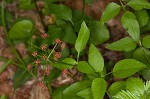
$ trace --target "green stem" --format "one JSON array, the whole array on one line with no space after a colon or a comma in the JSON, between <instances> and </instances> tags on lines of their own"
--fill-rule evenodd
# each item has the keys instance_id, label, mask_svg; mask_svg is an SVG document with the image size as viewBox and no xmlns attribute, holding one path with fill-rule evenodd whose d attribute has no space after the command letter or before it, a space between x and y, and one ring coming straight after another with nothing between
<instances>
[{"instance_id":1,"label":"green stem","mask_svg":"<svg viewBox=\"0 0 150 99\"><path fill-rule=\"evenodd\" d=\"M40 20L44 28L45 32L47 31L47 28L43 20L43 17L41 12L38 8L38 6L36 2L36 0L33 0L37 11L40 18Z\"/></svg>"},{"instance_id":2,"label":"green stem","mask_svg":"<svg viewBox=\"0 0 150 99\"><path fill-rule=\"evenodd\" d=\"M122 2L123 1L119 0L122 7L124 11L126 11L125 7Z\"/></svg>"},{"instance_id":3,"label":"green stem","mask_svg":"<svg viewBox=\"0 0 150 99\"><path fill-rule=\"evenodd\" d=\"M77 59L77 64L79 60L79 54L78 52Z\"/></svg>"},{"instance_id":4,"label":"green stem","mask_svg":"<svg viewBox=\"0 0 150 99\"><path fill-rule=\"evenodd\" d=\"M85 0L82 0L83 4L82 2L82 19L84 17L84 13L85 7Z\"/></svg>"},{"instance_id":5,"label":"green stem","mask_svg":"<svg viewBox=\"0 0 150 99\"><path fill-rule=\"evenodd\" d=\"M108 94L109 99L113 99L112 98L106 89L107 96Z\"/></svg>"},{"instance_id":6,"label":"green stem","mask_svg":"<svg viewBox=\"0 0 150 99\"><path fill-rule=\"evenodd\" d=\"M56 43L54 47L48 56L48 60L56 47L57 45L57 44Z\"/></svg>"},{"instance_id":7,"label":"green stem","mask_svg":"<svg viewBox=\"0 0 150 99\"><path fill-rule=\"evenodd\" d=\"M2 23L4 28L4 32L9 45L11 46L12 51L15 55L18 60L23 64L25 65L20 56L15 49L13 45L11 40L9 38L6 26L5 19L4 6L4 0L2 0L2 4L1 2L2 6L1 4L2 8L1 11L2 19Z\"/></svg>"}]
</instances>

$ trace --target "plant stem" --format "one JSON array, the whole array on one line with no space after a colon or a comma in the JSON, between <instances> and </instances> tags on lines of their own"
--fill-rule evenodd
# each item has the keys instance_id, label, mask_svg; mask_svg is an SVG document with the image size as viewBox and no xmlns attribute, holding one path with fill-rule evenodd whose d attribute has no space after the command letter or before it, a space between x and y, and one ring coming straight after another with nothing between
<instances>
[{"instance_id":1,"label":"plant stem","mask_svg":"<svg viewBox=\"0 0 150 99\"><path fill-rule=\"evenodd\" d=\"M1 11L2 20L2 23L4 28L4 32L9 45L11 46L12 51L15 55L18 60L23 64L25 65L19 54L17 52L13 45L11 40L9 38L6 26L5 19L4 6L4 0L2 0L2 4L1 2L2 6Z\"/></svg>"},{"instance_id":2,"label":"plant stem","mask_svg":"<svg viewBox=\"0 0 150 99\"><path fill-rule=\"evenodd\" d=\"M56 43L54 47L48 56L48 60L49 58L53 52L57 45Z\"/></svg>"},{"instance_id":3,"label":"plant stem","mask_svg":"<svg viewBox=\"0 0 150 99\"><path fill-rule=\"evenodd\" d=\"M41 12L38 8L38 6L36 2L36 0L33 0L37 11L40 18L40 20L42 24L45 31L46 32L47 32L47 28L43 20L43 17Z\"/></svg>"},{"instance_id":4,"label":"plant stem","mask_svg":"<svg viewBox=\"0 0 150 99\"><path fill-rule=\"evenodd\" d=\"M84 13L85 7L85 0L82 0L83 4L82 2L82 19L84 17Z\"/></svg>"},{"instance_id":5,"label":"plant stem","mask_svg":"<svg viewBox=\"0 0 150 99\"><path fill-rule=\"evenodd\" d=\"M124 11L126 11L125 7L122 2L123 1L119 0L122 7Z\"/></svg>"},{"instance_id":6,"label":"plant stem","mask_svg":"<svg viewBox=\"0 0 150 99\"><path fill-rule=\"evenodd\" d=\"M112 98L106 89L107 96L108 94L109 99L113 99Z\"/></svg>"}]
</instances>

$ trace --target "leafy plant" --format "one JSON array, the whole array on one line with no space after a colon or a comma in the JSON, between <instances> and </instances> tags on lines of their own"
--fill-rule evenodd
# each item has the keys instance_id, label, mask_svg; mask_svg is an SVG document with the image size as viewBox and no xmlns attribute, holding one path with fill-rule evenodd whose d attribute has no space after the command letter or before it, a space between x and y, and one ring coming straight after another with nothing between
<instances>
[{"instance_id":1,"label":"leafy plant","mask_svg":"<svg viewBox=\"0 0 150 99\"><path fill-rule=\"evenodd\" d=\"M2 0L1 15L2 19L2 23L7 41L8 45L11 47L12 51L16 58L17 59L9 59L1 57L0 56L0 60L7 62L0 67L0 73L2 73L9 64L14 64L19 68L16 72L13 79L13 83L14 91L21 85L25 84L31 77L37 79L39 76L38 70L40 69L45 72L41 75L43 79L39 81L41 87L47 87L53 99L103 99L108 96L111 99L150 99L150 83L148 80L146 84L139 78L131 77L137 75L142 75L142 79L149 80L150 78L150 50L149 52L150 45L149 43L150 39L150 35L146 35L140 30L150 23L147 9L150 9L150 3L145 0L120 0L120 4L112 2L107 5L99 21L96 20L84 14L85 5L86 3L90 4L93 0L83 0L83 6L82 11L73 10L67 6L60 2L60 0L42 0L46 3L43 8L39 10L36 0L27 0L25 1L19 0L19 8L22 9L29 10L35 8L39 15L41 23L43 26L43 33L34 27L35 23L32 19L24 18L17 19L10 27L7 27L7 16L5 19L5 9L4 5L5 1ZM128 34L128 36L121 39L105 46L110 50L126 52L127 57L117 62L108 70L108 65L102 52L97 46L107 41L110 37L108 28L106 26L106 22L118 15L123 8L123 13L121 17L121 21L122 25ZM67 72L74 68L83 74L83 79L74 83L70 85L65 85L57 88L53 88L52 81L60 75L64 76L69 75ZM21 42L23 42L26 46L29 54L25 57L22 57L15 48L14 45ZM52 18L48 20L48 24L44 23L43 16L48 16ZM110 87L109 85L109 79L113 79L117 78L121 81L114 80ZM65 48L60 44L65 44ZM40 33L40 35L34 33L36 32ZM65 0L61 0L61 2L65 2ZM111 70L111 72L107 71Z\"/></svg>"}]
</instances>

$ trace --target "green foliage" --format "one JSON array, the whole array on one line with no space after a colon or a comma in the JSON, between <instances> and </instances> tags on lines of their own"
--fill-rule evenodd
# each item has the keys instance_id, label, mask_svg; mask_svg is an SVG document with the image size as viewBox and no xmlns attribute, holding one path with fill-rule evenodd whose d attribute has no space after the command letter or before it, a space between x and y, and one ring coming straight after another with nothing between
<instances>
[{"instance_id":1,"label":"green foliage","mask_svg":"<svg viewBox=\"0 0 150 99\"><path fill-rule=\"evenodd\" d=\"M27 70L19 69L18 69L15 74L13 78L13 86L15 90L19 87L18 86L25 84L25 82L29 80L31 77L31 76Z\"/></svg>"},{"instance_id":2,"label":"green foliage","mask_svg":"<svg viewBox=\"0 0 150 99\"><path fill-rule=\"evenodd\" d=\"M149 15L150 3L146 0L120 0L120 5L116 3L108 3L99 21L96 20L85 14L84 4L91 4L93 0L83 0L83 6L82 11L75 10L66 5L66 0L43 0L44 8L41 8L35 0L20 0L17 2L18 6L18 9L29 10L35 8L39 15L40 20L44 28L43 32L39 36L40 29L35 30L34 21L27 19L22 18L14 22L12 20L13 18L10 12L5 11L5 0L2 1L0 18L2 18L2 22L0 23L4 28L6 39L12 50L12 52L18 59L9 59L0 57L0 61L1 60L5 62L0 68L0 73L2 73L7 66L11 63L16 65L20 67L16 72L13 78L13 86L15 91L20 85L22 85L33 76L35 79L39 79L38 73L40 68L44 73L39 76L43 77L43 81L47 86L50 93L53 99L103 99L108 97L114 99L150 99L150 81L144 83L141 79L150 80L150 51L149 52L150 44L150 36L142 33L150 30L149 28L150 26ZM121 10L125 10L121 12L121 21L123 26L128 33L130 37L124 37L119 40L107 45L106 48L110 50L105 49L103 43L107 43L112 41L110 37L109 30L112 31L111 28L106 22L115 17L119 14ZM83 74L83 78L82 80L69 85L63 85L55 89L51 84L56 77L71 77L72 68L77 70ZM107 50L122 51L125 51L129 57L126 57L116 63L108 58L105 59L107 56ZM29 54L24 57L23 58L14 47L16 42L17 41L23 41L27 48ZM131 76L137 74L142 78L135 78ZM44 17L49 18L47 22L45 22ZM112 85L107 89L107 83ZM26 41L30 41L28 46ZM5 99L3 95L0 99ZM114 78L120 78L119 81ZM32 35L36 31L37 34ZM43 35L48 35L44 38ZM30 56L31 52L33 56ZM103 54L101 55L100 50ZM116 40L115 38L112 40ZM74 80L74 76L72 79ZM96 48L101 47L103 48Z\"/></svg>"},{"instance_id":3,"label":"green foliage","mask_svg":"<svg viewBox=\"0 0 150 99\"><path fill-rule=\"evenodd\" d=\"M126 11L123 15L121 19L121 23L122 21L123 26L127 31L132 38L138 43L140 38L140 31L138 21L137 21L135 16L132 12L128 11Z\"/></svg>"},{"instance_id":4,"label":"green foliage","mask_svg":"<svg viewBox=\"0 0 150 99\"><path fill-rule=\"evenodd\" d=\"M148 1L144 0L137 0L139 1L135 0L131 0L126 4L128 5L135 10L140 10L144 8L146 9L150 9L150 3Z\"/></svg>"},{"instance_id":5,"label":"green foliage","mask_svg":"<svg viewBox=\"0 0 150 99\"><path fill-rule=\"evenodd\" d=\"M125 89L126 87L126 82L124 81L119 81L114 83L109 87L108 91L111 96L115 96L118 92Z\"/></svg>"},{"instance_id":6,"label":"green foliage","mask_svg":"<svg viewBox=\"0 0 150 99\"><path fill-rule=\"evenodd\" d=\"M92 44L91 43L89 50L88 61L89 63L95 71L96 72L102 72L103 70L104 64L104 60L101 54L96 47Z\"/></svg>"},{"instance_id":7,"label":"green foliage","mask_svg":"<svg viewBox=\"0 0 150 99\"><path fill-rule=\"evenodd\" d=\"M83 50L85 47L88 41L90 35L90 31L89 31L88 27L87 27L85 22L82 23L78 36L78 37L75 44L75 48L78 53L79 54L82 50L83 52Z\"/></svg>"},{"instance_id":8,"label":"green foliage","mask_svg":"<svg viewBox=\"0 0 150 99\"><path fill-rule=\"evenodd\" d=\"M77 67L78 70L83 73L89 74L93 74L95 72L91 66L85 61L79 61Z\"/></svg>"},{"instance_id":9,"label":"green foliage","mask_svg":"<svg viewBox=\"0 0 150 99\"><path fill-rule=\"evenodd\" d=\"M81 97L85 99L93 99L91 88L86 88L88 89L85 89L77 93L76 95Z\"/></svg>"},{"instance_id":10,"label":"green foliage","mask_svg":"<svg viewBox=\"0 0 150 99\"><path fill-rule=\"evenodd\" d=\"M33 32L32 34L34 26L34 25L32 21L27 19L23 19L21 20L20 20L15 23L14 24L9 31L9 38L13 40L20 40L28 38L31 36L32 36Z\"/></svg>"},{"instance_id":11,"label":"green foliage","mask_svg":"<svg viewBox=\"0 0 150 99\"><path fill-rule=\"evenodd\" d=\"M142 40L142 43L145 48L150 48L150 42L149 44L150 40L150 35L145 36Z\"/></svg>"},{"instance_id":12,"label":"green foliage","mask_svg":"<svg viewBox=\"0 0 150 99\"><path fill-rule=\"evenodd\" d=\"M114 3L109 3L105 9L101 17L100 21L102 24L116 16L119 12L120 10L120 6L118 4Z\"/></svg>"},{"instance_id":13,"label":"green foliage","mask_svg":"<svg viewBox=\"0 0 150 99\"><path fill-rule=\"evenodd\" d=\"M147 80L146 84L139 78L132 77L128 79L127 78L126 86L126 90L127 91L123 90L119 92L114 96L113 95L113 99L149 99L150 97L149 95L150 91L149 93L150 87L150 82L148 81Z\"/></svg>"},{"instance_id":14,"label":"green foliage","mask_svg":"<svg viewBox=\"0 0 150 99\"><path fill-rule=\"evenodd\" d=\"M79 94L77 93L83 90L90 87L91 86L91 82L88 80L82 80L82 81L75 83L66 88L63 92L63 96L64 94L63 98L65 99L69 99L71 97L74 99L83 99L78 96Z\"/></svg>"},{"instance_id":15,"label":"green foliage","mask_svg":"<svg viewBox=\"0 0 150 99\"><path fill-rule=\"evenodd\" d=\"M143 9L139 11L135 11L134 13L138 22L140 26L141 27L142 27L148 23L149 19L149 17L147 11L144 9Z\"/></svg>"},{"instance_id":16,"label":"green foliage","mask_svg":"<svg viewBox=\"0 0 150 99\"><path fill-rule=\"evenodd\" d=\"M3 72L12 61L13 60L8 60L7 62L0 66L0 74Z\"/></svg>"},{"instance_id":17,"label":"green foliage","mask_svg":"<svg viewBox=\"0 0 150 99\"><path fill-rule=\"evenodd\" d=\"M144 69L145 67L146 69L146 65L136 60L132 59L124 59L115 64L115 67L113 69L113 75L118 78L124 78L129 77L134 74L140 70Z\"/></svg>"},{"instance_id":18,"label":"green foliage","mask_svg":"<svg viewBox=\"0 0 150 99\"><path fill-rule=\"evenodd\" d=\"M1 99L8 99L6 95L4 93L0 98Z\"/></svg>"},{"instance_id":19,"label":"green foliage","mask_svg":"<svg viewBox=\"0 0 150 99\"><path fill-rule=\"evenodd\" d=\"M20 9L29 10L35 8L35 4L31 2L33 1L31 0L19 0L19 7Z\"/></svg>"},{"instance_id":20,"label":"green foliage","mask_svg":"<svg viewBox=\"0 0 150 99\"><path fill-rule=\"evenodd\" d=\"M93 99L103 99L104 97L107 86L107 84L105 80L101 78L95 78L92 83L92 87Z\"/></svg>"},{"instance_id":21,"label":"green foliage","mask_svg":"<svg viewBox=\"0 0 150 99\"><path fill-rule=\"evenodd\" d=\"M71 21L72 23L72 12L70 8L64 5L60 4L49 4L48 7L48 11L51 11L48 13L54 13L55 14L57 18L62 19L66 21Z\"/></svg>"},{"instance_id":22,"label":"green foliage","mask_svg":"<svg viewBox=\"0 0 150 99\"><path fill-rule=\"evenodd\" d=\"M127 52L135 49L137 44L136 43L132 38L126 37L124 38L123 38L117 41L112 43L112 44L107 45L106 48L109 49L117 51L127 51Z\"/></svg>"},{"instance_id":23,"label":"green foliage","mask_svg":"<svg viewBox=\"0 0 150 99\"><path fill-rule=\"evenodd\" d=\"M108 40L110 37L108 29L105 25L101 25L99 21L90 21L89 24L88 24L91 35L90 34L89 42L95 45L101 44Z\"/></svg>"}]
</instances>

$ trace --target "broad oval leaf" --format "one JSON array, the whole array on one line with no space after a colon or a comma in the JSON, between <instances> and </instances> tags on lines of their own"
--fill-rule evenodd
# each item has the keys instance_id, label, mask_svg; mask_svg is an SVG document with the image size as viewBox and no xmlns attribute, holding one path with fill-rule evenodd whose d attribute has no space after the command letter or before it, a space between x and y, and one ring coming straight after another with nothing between
<instances>
[{"instance_id":1,"label":"broad oval leaf","mask_svg":"<svg viewBox=\"0 0 150 99\"><path fill-rule=\"evenodd\" d=\"M93 99L92 92L91 88L87 88L77 93L76 95L81 97L85 99Z\"/></svg>"},{"instance_id":2,"label":"broad oval leaf","mask_svg":"<svg viewBox=\"0 0 150 99\"><path fill-rule=\"evenodd\" d=\"M91 35L90 36L89 42L95 45L101 44L109 39L110 36L108 28L104 25L106 24L101 25L99 21L93 21L93 20L88 23L90 24L88 24Z\"/></svg>"},{"instance_id":3,"label":"broad oval leaf","mask_svg":"<svg viewBox=\"0 0 150 99\"><path fill-rule=\"evenodd\" d=\"M130 91L131 93L137 96L143 95L145 92L144 85L143 81L139 78L132 77L128 79L126 83L126 90Z\"/></svg>"},{"instance_id":4,"label":"broad oval leaf","mask_svg":"<svg viewBox=\"0 0 150 99\"><path fill-rule=\"evenodd\" d=\"M134 74L140 70L144 69L145 67L146 69L146 65L134 59L126 59L122 60L115 64L115 67L113 69L113 75L117 78L125 78L130 76Z\"/></svg>"},{"instance_id":5,"label":"broad oval leaf","mask_svg":"<svg viewBox=\"0 0 150 99\"><path fill-rule=\"evenodd\" d=\"M150 48L150 35L145 36L142 40L142 43L145 48Z\"/></svg>"},{"instance_id":6,"label":"broad oval leaf","mask_svg":"<svg viewBox=\"0 0 150 99\"><path fill-rule=\"evenodd\" d=\"M104 97L107 86L107 84L105 80L101 78L95 78L92 83L92 87L93 99L103 99L103 97Z\"/></svg>"},{"instance_id":7,"label":"broad oval leaf","mask_svg":"<svg viewBox=\"0 0 150 99\"><path fill-rule=\"evenodd\" d=\"M147 49L143 47L136 49L133 53L133 58L143 63L149 67L150 67L150 51Z\"/></svg>"},{"instance_id":8,"label":"broad oval leaf","mask_svg":"<svg viewBox=\"0 0 150 99\"><path fill-rule=\"evenodd\" d=\"M148 1L144 0L131 0L126 4L135 10L140 10L144 8L146 9L150 9L150 3Z\"/></svg>"},{"instance_id":9,"label":"broad oval leaf","mask_svg":"<svg viewBox=\"0 0 150 99\"><path fill-rule=\"evenodd\" d=\"M120 5L119 5L115 3L109 3L106 7L103 13L102 14L100 21L102 24L106 22L117 15L119 13L120 9Z\"/></svg>"},{"instance_id":10,"label":"broad oval leaf","mask_svg":"<svg viewBox=\"0 0 150 99\"><path fill-rule=\"evenodd\" d=\"M93 74L95 72L91 66L85 61L81 61L79 62L78 63L77 68L80 72L88 74Z\"/></svg>"},{"instance_id":11,"label":"broad oval leaf","mask_svg":"<svg viewBox=\"0 0 150 99\"><path fill-rule=\"evenodd\" d=\"M126 82L124 81L119 81L114 83L109 87L108 91L111 96L112 96L116 95L119 91L124 90L125 90L126 86Z\"/></svg>"},{"instance_id":12,"label":"broad oval leaf","mask_svg":"<svg viewBox=\"0 0 150 99\"><path fill-rule=\"evenodd\" d=\"M149 19L149 17L147 11L144 9L143 9L139 11L135 11L134 13L136 17L140 27L142 27L148 23Z\"/></svg>"},{"instance_id":13,"label":"broad oval leaf","mask_svg":"<svg viewBox=\"0 0 150 99\"><path fill-rule=\"evenodd\" d=\"M117 51L127 51L127 52L135 49L137 45L135 41L131 38L127 37L123 38L117 41L112 43L112 44L107 45L106 48L109 49Z\"/></svg>"},{"instance_id":14,"label":"broad oval leaf","mask_svg":"<svg viewBox=\"0 0 150 99\"><path fill-rule=\"evenodd\" d=\"M25 39L31 36L32 35L33 27L34 27L32 21L27 19L23 19L19 21L18 21L13 25L9 31L9 35L8 33L10 39L14 40L17 39L15 40Z\"/></svg>"},{"instance_id":15,"label":"broad oval leaf","mask_svg":"<svg viewBox=\"0 0 150 99\"><path fill-rule=\"evenodd\" d=\"M82 90L90 87L91 85L91 81L87 80L84 80L77 82L73 84L66 88L63 92L64 95L69 95L67 96L74 95L78 92Z\"/></svg>"},{"instance_id":16,"label":"broad oval leaf","mask_svg":"<svg viewBox=\"0 0 150 99\"><path fill-rule=\"evenodd\" d=\"M123 15L121 19L122 24L123 26L127 31L132 38L138 43L139 43L140 35L139 25L137 20L136 19L135 15L131 12L130 11L126 11Z\"/></svg>"},{"instance_id":17,"label":"broad oval leaf","mask_svg":"<svg viewBox=\"0 0 150 99\"><path fill-rule=\"evenodd\" d=\"M78 37L75 44L75 48L79 54L81 52L81 50L82 52L85 47L88 41L90 34L90 32L87 26L86 27L86 23L83 21L81 25L80 31L79 32Z\"/></svg>"},{"instance_id":18,"label":"broad oval leaf","mask_svg":"<svg viewBox=\"0 0 150 99\"><path fill-rule=\"evenodd\" d=\"M64 59L58 63L54 63L53 66L57 68L62 70L65 69L70 69L75 65L78 63L73 59L71 58L66 58Z\"/></svg>"},{"instance_id":19,"label":"broad oval leaf","mask_svg":"<svg viewBox=\"0 0 150 99\"><path fill-rule=\"evenodd\" d=\"M47 10L51 12L49 13L54 13L55 14L57 18L62 19L67 21L71 21L72 23L72 12L70 8L64 5L60 4L55 4L49 3L48 9L50 10Z\"/></svg>"},{"instance_id":20,"label":"broad oval leaf","mask_svg":"<svg viewBox=\"0 0 150 99\"><path fill-rule=\"evenodd\" d=\"M103 71L104 64L104 60L101 54L96 47L92 44L91 43L89 50L88 61L89 63L96 72L100 72Z\"/></svg>"}]
</instances>

